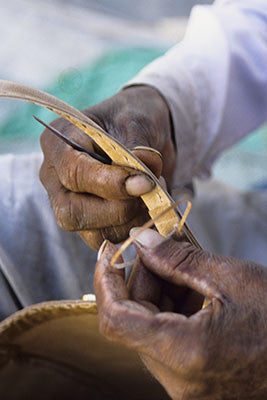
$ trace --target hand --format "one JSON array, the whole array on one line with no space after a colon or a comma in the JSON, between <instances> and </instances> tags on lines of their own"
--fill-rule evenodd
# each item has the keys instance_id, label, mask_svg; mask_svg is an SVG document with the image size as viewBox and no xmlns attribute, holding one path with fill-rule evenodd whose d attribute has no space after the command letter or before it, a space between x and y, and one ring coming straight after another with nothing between
<instances>
[{"instance_id":1,"label":"hand","mask_svg":"<svg viewBox=\"0 0 267 400\"><path fill-rule=\"evenodd\" d=\"M110 260L116 249L114 245L107 243L97 264L95 278L95 290L99 315L100 331L108 338L139 352L141 358L149 370L164 387L172 399L197 400L257 400L267 398L267 269L252 262L210 254L194 247L188 243L179 243L172 240L167 241L154 231L147 230L138 236L135 244L140 259L134 269L132 280L127 288L125 284L123 271L110 267ZM205 309L200 309L200 295L208 297L211 302Z\"/></svg>"},{"instance_id":2,"label":"hand","mask_svg":"<svg viewBox=\"0 0 267 400\"><path fill-rule=\"evenodd\" d=\"M107 165L103 164L84 153L80 153L53 135L49 130L45 130L41 137L41 144L44 155L44 160L40 172L40 178L47 191L58 224L65 230L78 231L90 247L97 249L106 237L116 244L126 238L131 227L141 225L147 218L147 211L139 196L153 189L153 183L149 177L133 169ZM83 112L130 149L139 146L146 146L154 148L162 153L162 160L155 152L136 150L135 154L158 176L163 175L167 180L171 179L175 161L175 151L171 136L171 131L169 110L164 100L155 89L147 86L138 86L128 88L112 97L95 106L89 108ZM83 146L94 151L100 151L84 133L63 119L57 119L51 124L59 130Z\"/></svg>"}]
</instances>

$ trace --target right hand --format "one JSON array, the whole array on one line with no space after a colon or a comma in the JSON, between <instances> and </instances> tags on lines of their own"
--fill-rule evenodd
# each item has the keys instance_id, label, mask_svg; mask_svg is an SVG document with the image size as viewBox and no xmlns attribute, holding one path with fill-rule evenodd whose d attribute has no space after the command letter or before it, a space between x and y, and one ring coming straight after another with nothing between
<instances>
[{"instance_id":1,"label":"right hand","mask_svg":"<svg viewBox=\"0 0 267 400\"><path fill-rule=\"evenodd\" d=\"M130 229L134 226L142 225L148 217L146 209L139 196L153 189L153 183L148 176L134 169L103 164L84 153L78 152L52 134L49 130L45 130L41 137L41 145L44 155L44 159L40 172L40 178L47 191L57 222L61 228L71 231L77 231L87 244L94 249L98 249L104 239L108 239L114 243L118 243L126 238ZM170 114L167 104L156 90L148 86L136 86L127 88L114 96L94 106L84 110L84 113L128 148L132 149L137 146L151 147L162 153L162 159L154 152L139 150L134 151L135 155L141 159L157 176L163 175L167 181L170 181L175 162L175 152L171 134ZM100 151L90 138L64 119L56 119L52 125L81 145L93 151Z\"/></svg>"},{"instance_id":2,"label":"right hand","mask_svg":"<svg viewBox=\"0 0 267 400\"><path fill-rule=\"evenodd\" d=\"M135 265L128 286L125 282L125 271L113 268L110 263L118 248L108 242L101 249L96 267L94 284L96 297L100 332L109 339L138 352L145 365L152 374L164 387L172 399L195 400L261 400L267 398L267 381L266 377L267 365L267 268L249 261L208 253L187 243L162 238L157 232L148 229L139 234L134 242L139 257ZM201 307L204 295L212 301L203 310Z\"/></svg>"}]
</instances>

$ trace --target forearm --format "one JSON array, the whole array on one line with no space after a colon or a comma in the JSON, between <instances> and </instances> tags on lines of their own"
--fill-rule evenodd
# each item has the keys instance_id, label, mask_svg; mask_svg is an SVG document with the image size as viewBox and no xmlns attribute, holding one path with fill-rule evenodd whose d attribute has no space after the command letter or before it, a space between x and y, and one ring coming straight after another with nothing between
<instances>
[{"instance_id":1,"label":"forearm","mask_svg":"<svg viewBox=\"0 0 267 400\"><path fill-rule=\"evenodd\" d=\"M174 183L185 184L191 181L193 176L204 177L208 176L212 164L220 152L234 143L257 127L267 119L267 6L265 1L216 1L213 6L195 7L190 18L187 31L183 41L175 46L162 57L158 59L140 72L129 84L148 84L158 89L165 98L169 106L172 116L177 147L177 161Z\"/></svg>"}]
</instances>

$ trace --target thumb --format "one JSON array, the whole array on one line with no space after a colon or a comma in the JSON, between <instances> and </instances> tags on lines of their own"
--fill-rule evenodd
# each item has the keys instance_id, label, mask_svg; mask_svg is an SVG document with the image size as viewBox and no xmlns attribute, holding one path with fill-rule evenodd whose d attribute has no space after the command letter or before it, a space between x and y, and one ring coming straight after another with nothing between
<instances>
[{"instance_id":1,"label":"thumb","mask_svg":"<svg viewBox=\"0 0 267 400\"><path fill-rule=\"evenodd\" d=\"M195 247L189 243L185 242L178 242L171 239L166 240L155 231L148 229L138 235L134 243L138 254L146 267L161 278L178 285L190 287L203 295L210 298L216 298L222 301L223 297L220 283L225 279L229 280L229 267L225 261L226 257L222 257L213 255Z\"/></svg>"},{"instance_id":2,"label":"thumb","mask_svg":"<svg viewBox=\"0 0 267 400\"><path fill-rule=\"evenodd\" d=\"M163 163L162 162L162 157L160 153L156 150L150 147L142 146L138 146L134 148L133 147L132 151L136 157L138 157L154 174L157 178L159 178L162 172Z\"/></svg>"}]
</instances>

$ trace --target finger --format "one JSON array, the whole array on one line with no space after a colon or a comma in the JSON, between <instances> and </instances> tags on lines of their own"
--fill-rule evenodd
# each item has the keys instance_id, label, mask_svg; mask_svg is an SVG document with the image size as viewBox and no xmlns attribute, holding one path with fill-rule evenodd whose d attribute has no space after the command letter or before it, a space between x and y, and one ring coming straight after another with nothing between
<instances>
[{"instance_id":1,"label":"finger","mask_svg":"<svg viewBox=\"0 0 267 400\"><path fill-rule=\"evenodd\" d=\"M138 226L142 226L149 218L148 212L147 212L146 208L144 208L142 204L141 204L140 208L136 211L134 218L128 221L127 221L120 225L114 225L102 228L101 231L104 239L108 239L114 243L118 243L127 238L132 227Z\"/></svg>"},{"instance_id":2,"label":"finger","mask_svg":"<svg viewBox=\"0 0 267 400\"><path fill-rule=\"evenodd\" d=\"M137 266L133 270L130 281L131 285L130 288L131 298L135 300L140 299L154 303L162 311L174 311L189 316L201 309L203 302L203 296L185 286L179 286L168 283L149 271L140 260ZM149 238L147 238L150 247L154 247L167 240L161 236L155 231L151 230ZM136 232L135 228L130 231L130 235L132 235Z\"/></svg>"},{"instance_id":3,"label":"finger","mask_svg":"<svg viewBox=\"0 0 267 400\"><path fill-rule=\"evenodd\" d=\"M101 317L101 310L105 307L112 303L121 299L128 299L128 292L127 287L125 283L125 271L123 270L115 269L110 266L110 261L113 255L117 251L117 247L113 244L107 241L105 241L102 245L99 251L98 256L98 261L96 265L94 281L94 286L96 298L98 309L100 313L100 319ZM122 256L118 261L123 262Z\"/></svg>"},{"instance_id":4,"label":"finger","mask_svg":"<svg viewBox=\"0 0 267 400\"><path fill-rule=\"evenodd\" d=\"M129 281L128 285L131 299L138 301L144 301L155 304L158 308L162 299L162 281L159 279L146 268L142 262L139 257L137 261L133 268ZM164 241L164 238L156 233L155 231L151 230L150 245L154 246ZM130 232L130 236L133 236L138 230L138 228L133 228Z\"/></svg>"},{"instance_id":5,"label":"finger","mask_svg":"<svg viewBox=\"0 0 267 400\"><path fill-rule=\"evenodd\" d=\"M190 289L183 287L175 286L175 292L170 284L150 272L142 263L140 258L134 267L129 280L128 285L131 300L133 300L144 305L152 310L163 311L171 311L183 314L184 315L192 315L187 312L188 307L186 307L187 303L188 292ZM201 303L195 312L199 310L203 302L203 298Z\"/></svg>"},{"instance_id":6,"label":"finger","mask_svg":"<svg viewBox=\"0 0 267 400\"><path fill-rule=\"evenodd\" d=\"M248 287L261 285L265 278L261 266L252 262L231 257L227 257L209 253L203 250L199 249L188 243L177 242L171 239L165 241L158 246L154 247L151 244L151 232L148 230L143 232L138 237L135 244L139 255L142 261L147 268L162 278L177 285L184 285L194 290L204 296L212 299L212 305L214 310L221 311L221 304L228 305L233 303L251 306L251 300L247 293ZM189 296L184 305L190 309L192 303L194 309L201 299L189 292Z\"/></svg>"},{"instance_id":7,"label":"finger","mask_svg":"<svg viewBox=\"0 0 267 400\"><path fill-rule=\"evenodd\" d=\"M99 323L100 331L107 337L112 340L116 341L156 359L160 360L170 366L175 366L179 368L179 361L184 360L181 365L181 369L188 368L188 365L196 362L199 351L199 338L201 334L199 327L199 322L197 318L189 319L181 315L170 313L158 313L156 315L145 307L133 301L129 300L129 294L124 280L124 276L121 271L116 270L110 266L110 261L117 249L109 243L107 243L99 260L96 266L94 286L99 313ZM170 342L173 346L170 350Z\"/></svg>"},{"instance_id":8,"label":"finger","mask_svg":"<svg viewBox=\"0 0 267 400\"><path fill-rule=\"evenodd\" d=\"M103 242L104 240L100 230L86 230L84 231L79 231L77 232L87 245L94 250L98 250Z\"/></svg>"},{"instance_id":9,"label":"finger","mask_svg":"<svg viewBox=\"0 0 267 400\"><path fill-rule=\"evenodd\" d=\"M129 168L103 164L88 155L66 147L64 153L59 157L55 167L59 179L64 187L71 191L83 193L91 193L106 199L127 199L131 196L139 196L152 190L154 186L153 182L148 176Z\"/></svg>"},{"instance_id":10,"label":"finger","mask_svg":"<svg viewBox=\"0 0 267 400\"><path fill-rule=\"evenodd\" d=\"M66 191L63 187L57 194L57 196L52 197L51 202L52 207L56 216L57 221L61 228L65 230L73 231L97 229L107 229L108 234L113 234L109 231L111 226L114 233L114 239L119 237L119 232L116 232L118 226L121 231L123 226L128 225L130 229L135 223L135 217L141 209L140 204L129 200L110 200L110 201L93 196L81 194L75 194L71 192L66 192Z\"/></svg>"},{"instance_id":11,"label":"finger","mask_svg":"<svg viewBox=\"0 0 267 400\"><path fill-rule=\"evenodd\" d=\"M138 258L134 266L129 279L128 284L129 293L131 299L139 302L143 301L157 305L158 305L160 300L161 294L161 281L153 274L147 269L144 266L140 259Z\"/></svg>"},{"instance_id":12,"label":"finger","mask_svg":"<svg viewBox=\"0 0 267 400\"><path fill-rule=\"evenodd\" d=\"M124 324L126 330L131 317L131 313L139 312L140 309L146 314L150 315L152 313L144 307L136 303L129 300L129 293L125 282L124 271L115 269L110 266L111 259L117 250L117 248L109 242L104 243L105 248L101 247L101 256L98 255L98 260L95 271L94 287L96 296L96 300L99 314L99 326L101 333L112 340L118 341L118 335L122 334ZM122 258L120 258L119 262L123 262Z\"/></svg>"},{"instance_id":13,"label":"finger","mask_svg":"<svg viewBox=\"0 0 267 400\"><path fill-rule=\"evenodd\" d=\"M132 149L132 151L136 157L137 156L154 174L155 176L159 178L161 174L163 165L162 158L160 154L160 153L153 151L153 149L143 147L143 148L139 146L139 147Z\"/></svg>"},{"instance_id":14,"label":"finger","mask_svg":"<svg viewBox=\"0 0 267 400\"><path fill-rule=\"evenodd\" d=\"M94 145L92 139L82 131L72 124L63 118L58 118L53 121L49 124L78 144L88 149L89 150L94 151ZM44 155L45 160L51 164L54 165L57 160L57 154L62 151L62 145L70 146L65 144L48 129L45 129L42 134L40 138L40 142Z\"/></svg>"},{"instance_id":15,"label":"finger","mask_svg":"<svg viewBox=\"0 0 267 400\"><path fill-rule=\"evenodd\" d=\"M133 268L128 284L130 294L130 298L136 301L145 301L159 306L160 301L161 297L162 282L152 273L147 269L139 258L138 258ZM155 233L155 240L154 244L160 243L165 239ZM134 235L139 228L133 228L130 232L130 236ZM154 235L152 230L152 240L153 242Z\"/></svg>"},{"instance_id":16,"label":"finger","mask_svg":"<svg viewBox=\"0 0 267 400\"><path fill-rule=\"evenodd\" d=\"M148 229L138 234L138 236L136 238L138 241L139 237L141 242L145 240L146 240L145 246L153 248L159 245L166 240L166 239L153 229ZM138 228L133 228L129 233L132 238L139 230ZM147 233L148 230L148 235ZM142 233L145 232L144 234Z\"/></svg>"},{"instance_id":17,"label":"finger","mask_svg":"<svg viewBox=\"0 0 267 400\"><path fill-rule=\"evenodd\" d=\"M140 224L146 214L143 204L140 199L130 200L107 200L91 195L80 193L74 193L67 190L61 185L54 168L48 168L46 164L43 164L40 173L40 179L47 188L47 181L49 189L47 189L52 208L54 212L57 222L62 229L71 231L96 229L103 228L107 228L113 226L120 226L129 223L129 230L134 224L134 218L137 218ZM129 221L133 221L132 225Z\"/></svg>"},{"instance_id":18,"label":"finger","mask_svg":"<svg viewBox=\"0 0 267 400\"><path fill-rule=\"evenodd\" d=\"M130 221L126 223L119 226L112 226L105 228L90 230L80 231L78 232L87 245L93 249L97 250L101 246L102 242L106 239L114 243L120 243L128 237L129 232L133 226L142 226L147 219L149 218L146 210L141 208L140 213L136 216Z\"/></svg>"},{"instance_id":19,"label":"finger","mask_svg":"<svg viewBox=\"0 0 267 400\"><path fill-rule=\"evenodd\" d=\"M146 230L139 235L135 242L138 254L145 265L149 270L155 273L163 279L174 283L178 285L184 285L189 287L208 297L214 297L222 301L222 292L218 283L225 279L229 279L229 266L226 265L225 260L222 264L220 257L211 254L196 248L190 244L185 242L181 243L170 239L158 245L153 247L153 243L156 233L150 230Z\"/></svg>"},{"instance_id":20,"label":"finger","mask_svg":"<svg viewBox=\"0 0 267 400\"><path fill-rule=\"evenodd\" d=\"M56 137L50 132L45 131L42 135L41 140L41 144L45 157L45 161L50 166L54 167L56 171L61 184L67 189L74 192L87 193L91 193L106 199L126 199L132 196L139 196L152 190L154 186L153 182L148 176L130 168L106 165L98 161L86 154L73 149L73 148ZM77 136L77 130L69 127L67 135L70 137ZM86 142L89 149L93 151L93 146L91 141L78 139L77 143ZM47 190L49 190L49 181L45 180ZM59 125L55 123L53 125Z\"/></svg>"}]
</instances>

